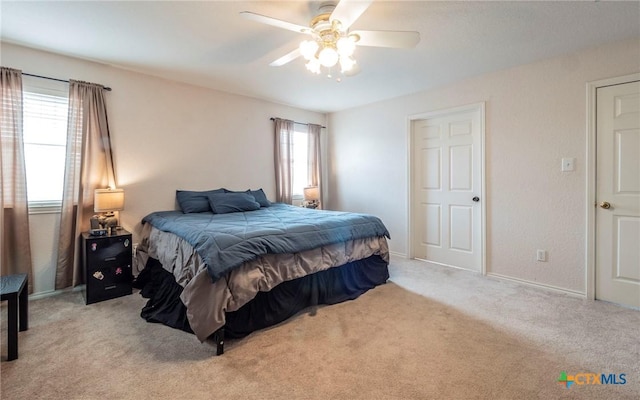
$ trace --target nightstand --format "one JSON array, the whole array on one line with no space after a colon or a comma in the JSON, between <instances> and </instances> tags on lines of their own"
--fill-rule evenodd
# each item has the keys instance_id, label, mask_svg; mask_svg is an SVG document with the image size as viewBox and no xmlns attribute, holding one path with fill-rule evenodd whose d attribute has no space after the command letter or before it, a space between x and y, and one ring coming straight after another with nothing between
<instances>
[{"instance_id":1,"label":"nightstand","mask_svg":"<svg viewBox=\"0 0 640 400\"><path fill-rule=\"evenodd\" d=\"M86 304L89 304L122 296L132 294L132 236L130 232L120 229L114 234L103 236L93 236L86 232L82 233L82 259L86 285L85 293Z\"/></svg>"}]
</instances>

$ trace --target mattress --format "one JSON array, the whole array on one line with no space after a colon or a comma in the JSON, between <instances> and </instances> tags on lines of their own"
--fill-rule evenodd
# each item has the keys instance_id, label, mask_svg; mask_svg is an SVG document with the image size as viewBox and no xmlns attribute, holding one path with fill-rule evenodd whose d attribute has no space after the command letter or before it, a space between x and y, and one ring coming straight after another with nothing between
<instances>
[{"instance_id":1,"label":"mattress","mask_svg":"<svg viewBox=\"0 0 640 400\"><path fill-rule=\"evenodd\" d=\"M150 224L163 231L173 233L191 244L205 264L212 281L216 281L245 262L266 254L295 253L358 239L381 236L389 237L389 233L380 219L371 215L336 211L319 211L278 203L257 210L233 212L219 214L211 212L191 213L186 214L180 211L164 211L152 213L144 217L143 223Z\"/></svg>"}]
</instances>

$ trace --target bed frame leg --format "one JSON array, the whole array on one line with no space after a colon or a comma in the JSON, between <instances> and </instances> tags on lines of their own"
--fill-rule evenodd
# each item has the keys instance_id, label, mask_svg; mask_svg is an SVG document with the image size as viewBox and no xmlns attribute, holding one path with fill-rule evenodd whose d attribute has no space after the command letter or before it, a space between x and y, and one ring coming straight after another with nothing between
<instances>
[{"instance_id":1,"label":"bed frame leg","mask_svg":"<svg viewBox=\"0 0 640 400\"><path fill-rule=\"evenodd\" d=\"M213 337L216 344L217 345L216 354L218 356L222 355L224 352L224 328L221 328L215 332L214 333Z\"/></svg>"}]
</instances>

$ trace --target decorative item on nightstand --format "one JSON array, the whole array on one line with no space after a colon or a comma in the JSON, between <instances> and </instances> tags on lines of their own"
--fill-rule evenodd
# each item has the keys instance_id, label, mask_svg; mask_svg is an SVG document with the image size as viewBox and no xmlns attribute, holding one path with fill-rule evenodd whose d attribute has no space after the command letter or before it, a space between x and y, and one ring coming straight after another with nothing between
<instances>
[{"instance_id":1,"label":"decorative item on nightstand","mask_svg":"<svg viewBox=\"0 0 640 400\"><path fill-rule=\"evenodd\" d=\"M91 219L91 235L98 236L102 236L108 234L114 235L117 231L118 221L113 211L120 211L124 209L124 190L108 188L109 189L96 189L94 195L94 212L105 213L101 215L94 215Z\"/></svg>"},{"instance_id":2,"label":"decorative item on nightstand","mask_svg":"<svg viewBox=\"0 0 640 400\"><path fill-rule=\"evenodd\" d=\"M303 188L304 194L304 199L303 206L306 208L316 209L319 205L319 199L320 199L318 186L311 186Z\"/></svg>"}]
</instances>

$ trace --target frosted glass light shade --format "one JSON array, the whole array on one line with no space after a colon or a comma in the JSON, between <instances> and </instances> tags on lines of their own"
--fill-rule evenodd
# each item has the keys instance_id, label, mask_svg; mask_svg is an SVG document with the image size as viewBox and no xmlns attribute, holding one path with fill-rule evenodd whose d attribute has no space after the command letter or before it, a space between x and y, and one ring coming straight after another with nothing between
<instances>
[{"instance_id":1,"label":"frosted glass light shade","mask_svg":"<svg viewBox=\"0 0 640 400\"><path fill-rule=\"evenodd\" d=\"M344 57L348 56L352 56L355 50L356 45L354 40L350 37L341 37L336 44L339 55Z\"/></svg>"},{"instance_id":2,"label":"frosted glass light shade","mask_svg":"<svg viewBox=\"0 0 640 400\"><path fill-rule=\"evenodd\" d=\"M334 66L338 62L339 56L336 50L330 47L324 47L320 52L318 56L321 65L326 67L330 67Z\"/></svg>"},{"instance_id":3,"label":"frosted glass light shade","mask_svg":"<svg viewBox=\"0 0 640 400\"><path fill-rule=\"evenodd\" d=\"M353 58L346 56L341 56L340 59L341 71L344 72L350 71L354 66L356 62Z\"/></svg>"},{"instance_id":4,"label":"frosted glass light shade","mask_svg":"<svg viewBox=\"0 0 640 400\"><path fill-rule=\"evenodd\" d=\"M318 43L315 41L306 40L300 43L300 51L303 57L307 60L311 60L315 55L319 47Z\"/></svg>"},{"instance_id":5,"label":"frosted glass light shade","mask_svg":"<svg viewBox=\"0 0 640 400\"><path fill-rule=\"evenodd\" d=\"M312 58L307 62L306 67L311 72L316 74L320 74L321 70L319 61L315 58Z\"/></svg>"},{"instance_id":6,"label":"frosted glass light shade","mask_svg":"<svg viewBox=\"0 0 640 400\"><path fill-rule=\"evenodd\" d=\"M124 189L96 189L94 195L94 211L99 212L120 211L124 209Z\"/></svg>"}]
</instances>

